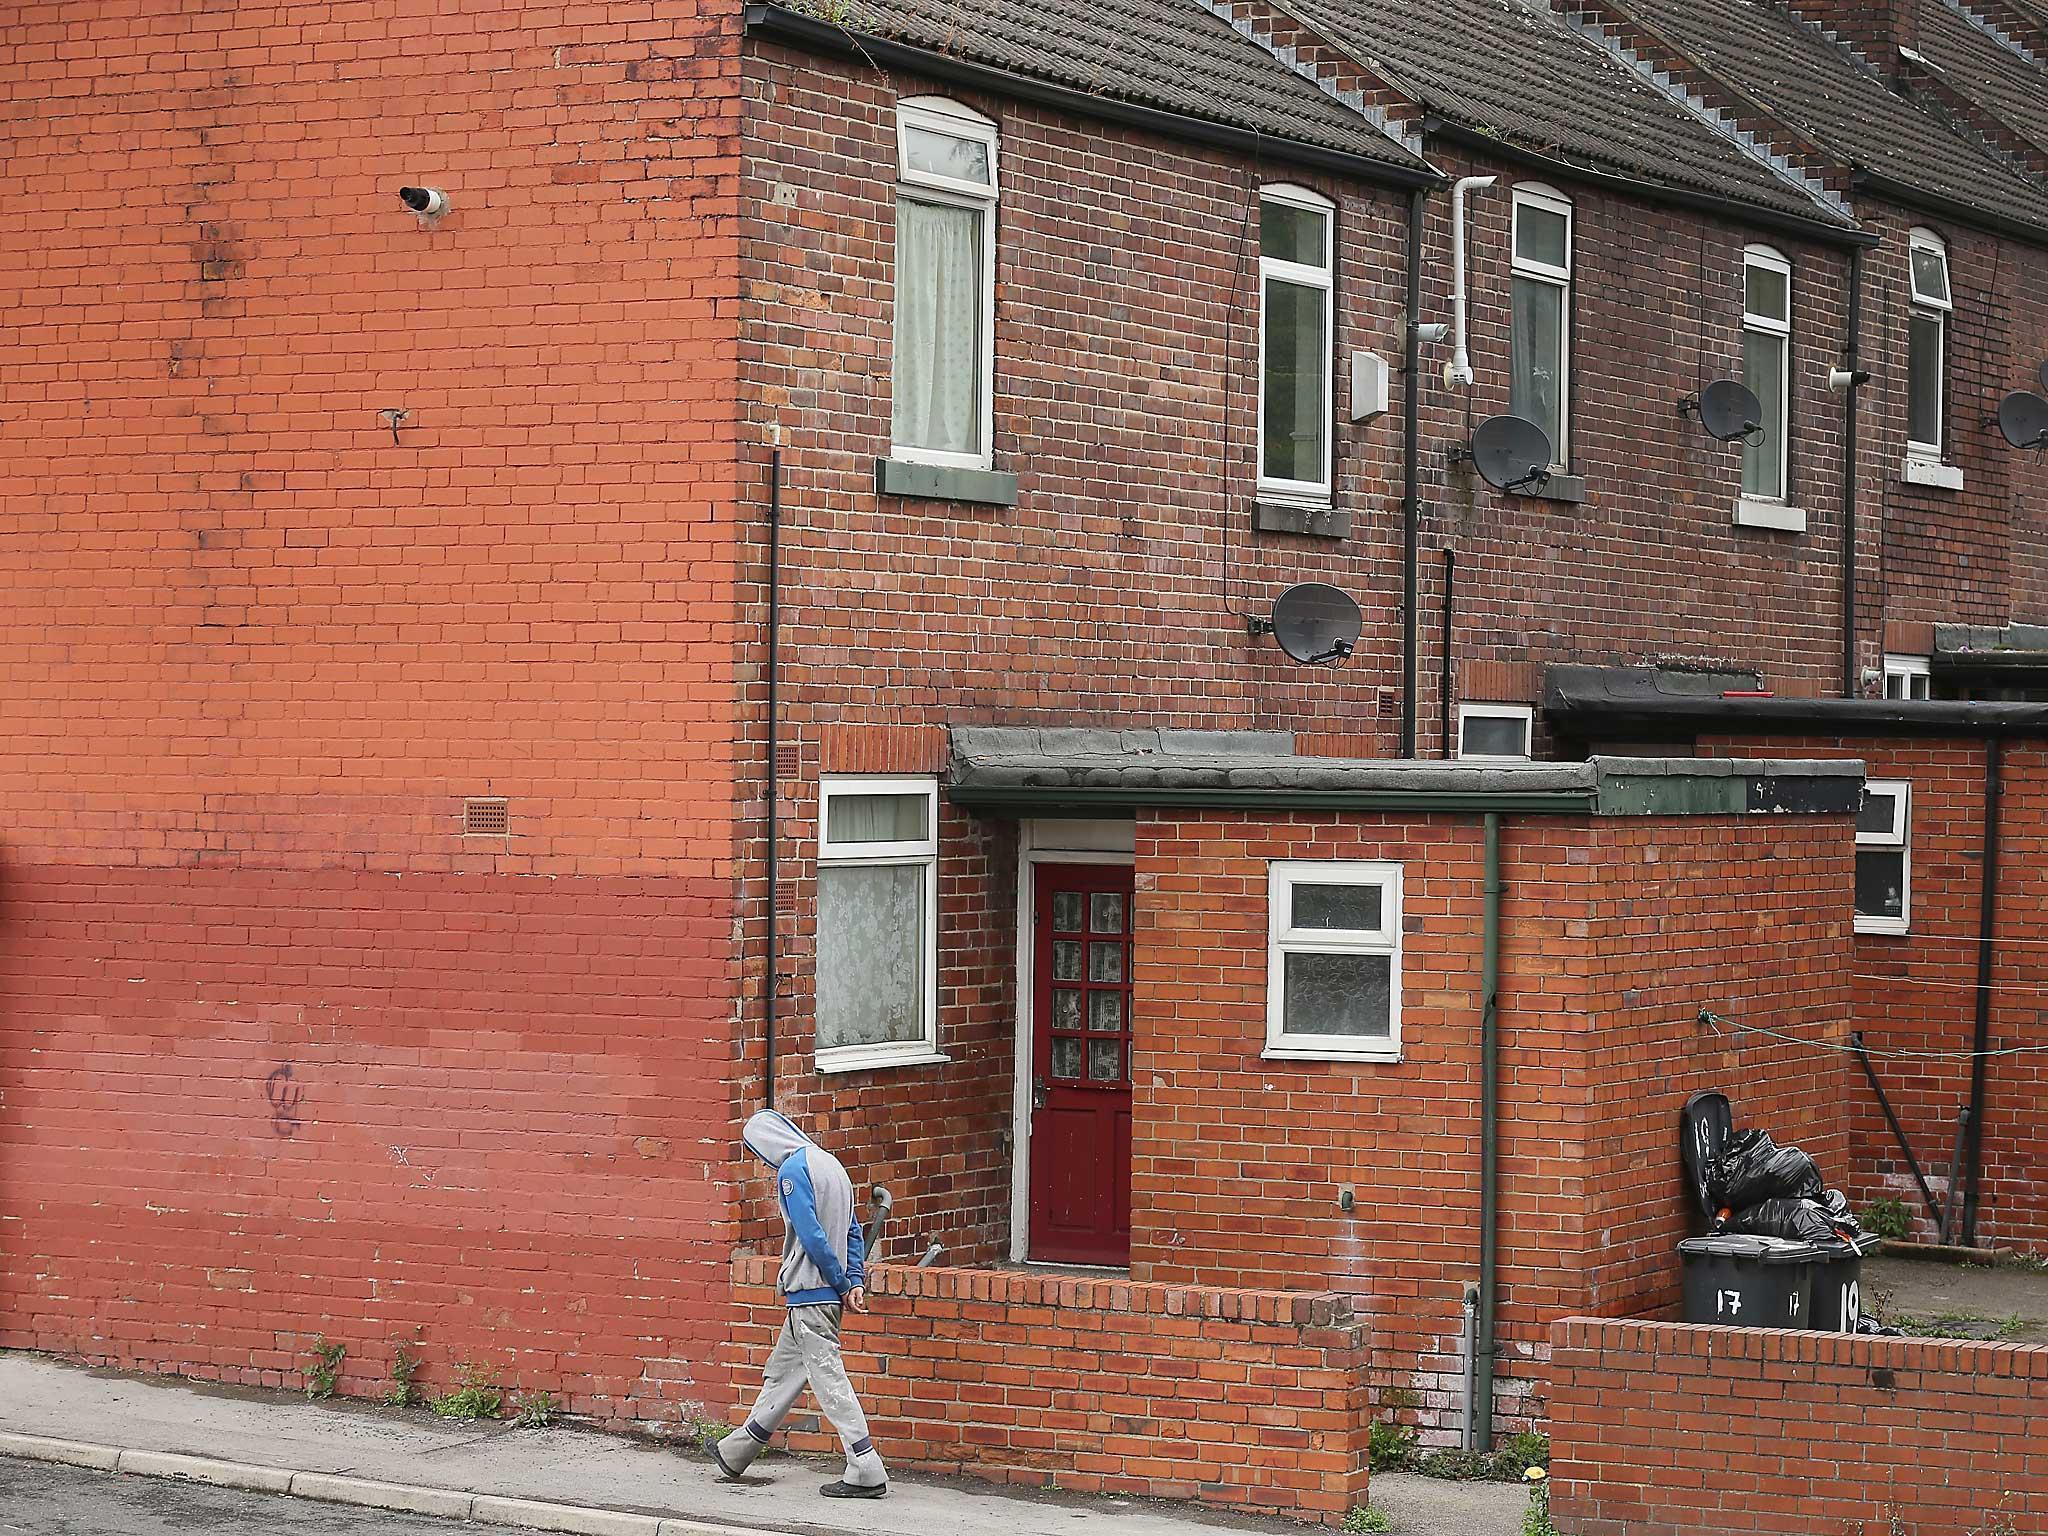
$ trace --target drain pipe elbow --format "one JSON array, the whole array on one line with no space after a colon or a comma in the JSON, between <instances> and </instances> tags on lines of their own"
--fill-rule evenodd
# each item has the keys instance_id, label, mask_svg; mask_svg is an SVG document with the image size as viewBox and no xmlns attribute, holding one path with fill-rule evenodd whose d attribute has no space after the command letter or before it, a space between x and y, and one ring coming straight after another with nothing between
<instances>
[{"instance_id":1,"label":"drain pipe elbow","mask_svg":"<svg viewBox=\"0 0 2048 1536\"><path fill-rule=\"evenodd\" d=\"M1452 251L1453 278L1452 285L1454 352L1445 370L1446 384L1470 388L1477 382L1470 361L1467 342L1466 253L1465 247L1466 203L1468 193L1495 185L1497 177L1488 175L1462 177L1453 184L1451 199Z\"/></svg>"}]
</instances>

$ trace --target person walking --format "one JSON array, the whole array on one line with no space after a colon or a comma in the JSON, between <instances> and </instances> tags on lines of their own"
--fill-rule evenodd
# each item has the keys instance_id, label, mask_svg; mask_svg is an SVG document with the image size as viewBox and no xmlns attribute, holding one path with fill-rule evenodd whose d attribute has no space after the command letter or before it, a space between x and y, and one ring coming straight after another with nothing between
<instances>
[{"instance_id":1,"label":"person walking","mask_svg":"<svg viewBox=\"0 0 2048 1536\"><path fill-rule=\"evenodd\" d=\"M843 1166L780 1112L765 1109L750 1117L743 1130L744 1145L776 1171L779 1205L785 1222L785 1244L777 1284L787 1306L784 1325L765 1365L761 1392L741 1429L708 1447L722 1477L738 1481L771 1440L807 1383L844 1444L846 1460L841 1480L821 1486L823 1496L837 1498L880 1498L888 1492L887 1474L845 1370L841 1347L842 1308L866 1312L863 1232L855 1214L853 1185Z\"/></svg>"}]
</instances>

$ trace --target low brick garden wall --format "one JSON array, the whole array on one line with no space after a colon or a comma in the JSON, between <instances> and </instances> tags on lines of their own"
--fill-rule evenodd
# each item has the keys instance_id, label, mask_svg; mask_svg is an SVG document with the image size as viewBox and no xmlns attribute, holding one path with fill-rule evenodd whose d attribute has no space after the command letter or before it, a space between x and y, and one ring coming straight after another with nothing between
<instances>
[{"instance_id":1,"label":"low brick garden wall","mask_svg":"<svg viewBox=\"0 0 2048 1536\"><path fill-rule=\"evenodd\" d=\"M1573 1318L1555 1325L1552 1351L1553 1519L1566 1536L1877 1536L2048 1536L2048 1347Z\"/></svg>"},{"instance_id":2,"label":"low brick garden wall","mask_svg":"<svg viewBox=\"0 0 2048 1536\"><path fill-rule=\"evenodd\" d=\"M1367 1327L1342 1297L1326 1294L1141 1284L1120 1280L968 1269L879 1267L869 1278L870 1316L847 1319L847 1362L883 1455L893 1464L1071 1491L1136 1493L1334 1523L1367 1495ZM742 1417L782 1317L771 1259L741 1256L733 1266L737 1318L730 1349ZM834 1451L838 1444L807 1395L790 1421L794 1450Z\"/></svg>"}]
</instances>

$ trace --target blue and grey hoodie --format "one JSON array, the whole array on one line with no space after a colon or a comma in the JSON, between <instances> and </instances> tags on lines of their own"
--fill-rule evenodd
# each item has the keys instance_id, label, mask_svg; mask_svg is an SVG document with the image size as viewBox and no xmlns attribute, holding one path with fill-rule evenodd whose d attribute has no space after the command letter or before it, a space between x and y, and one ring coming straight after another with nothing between
<instances>
[{"instance_id":1,"label":"blue and grey hoodie","mask_svg":"<svg viewBox=\"0 0 2048 1536\"><path fill-rule=\"evenodd\" d=\"M749 1117L742 1136L748 1149L777 1171L779 1201L786 1225L785 1249L779 1272L779 1289L790 1307L837 1303L864 1282L864 1238L854 1210L854 1190L849 1176L837 1159L816 1145L787 1117L776 1111L764 1110Z\"/></svg>"}]
</instances>

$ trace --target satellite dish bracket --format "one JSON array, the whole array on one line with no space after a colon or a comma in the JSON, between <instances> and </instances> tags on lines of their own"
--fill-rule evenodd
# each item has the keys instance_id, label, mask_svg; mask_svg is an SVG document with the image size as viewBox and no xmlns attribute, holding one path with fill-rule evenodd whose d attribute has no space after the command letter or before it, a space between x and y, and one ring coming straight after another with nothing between
<instances>
[{"instance_id":1,"label":"satellite dish bracket","mask_svg":"<svg viewBox=\"0 0 2048 1536\"><path fill-rule=\"evenodd\" d=\"M1254 615L1245 615L1248 636L1255 638L1271 635L1276 632L1276 626L1270 618L1260 618Z\"/></svg>"}]
</instances>

